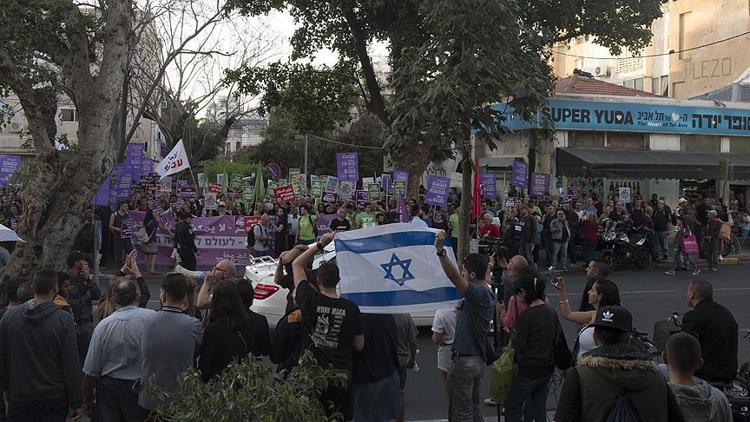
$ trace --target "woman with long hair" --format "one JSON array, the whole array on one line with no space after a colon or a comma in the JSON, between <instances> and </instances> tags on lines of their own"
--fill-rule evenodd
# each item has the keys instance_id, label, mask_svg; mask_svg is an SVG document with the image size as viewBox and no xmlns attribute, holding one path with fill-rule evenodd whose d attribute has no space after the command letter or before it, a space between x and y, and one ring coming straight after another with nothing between
<instances>
[{"instance_id":1,"label":"woman with long hair","mask_svg":"<svg viewBox=\"0 0 750 422\"><path fill-rule=\"evenodd\" d=\"M565 281L563 277L557 277L554 287L560 292L560 312L565 319L584 325L578 335L574 349L578 357L596 347L593 338L593 328L588 325L594 320L598 308L605 306L621 306L619 290L616 284L609 280L598 277L592 278L593 283L588 292L588 302L594 310L586 311L572 311L570 305L565 286Z\"/></svg>"},{"instance_id":2,"label":"woman with long hair","mask_svg":"<svg viewBox=\"0 0 750 422\"><path fill-rule=\"evenodd\" d=\"M113 298L113 289L118 285L122 278L118 277L113 277L108 283L104 293L100 298L97 304L97 314L98 322L109 316L115 311L115 306Z\"/></svg>"},{"instance_id":3,"label":"woman with long hair","mask_svg":"<svg viewBox=\"0 0 750 422\"><path fill-rule=\"evenodd\" d=\"M143 226L149 239L141 245L145 258L145 263L148 269L151 274L156 274L155 266L158 249L157 242L157 231L159 227L159 223L155 218L153 212L150 208L147 208L144 216Z\"/></svg>"},{"instance_id":4,"label":"woman with long hair","mask_svg":"<svg viewBox=\"0 0 750 422\"><path fill-rule=\"evenodd\" d=\"M204 324L204 335L200 350L198 367L205 382L209 381L227 367L231 362L240 360L249 354L252 349L253 334L250 320L247 312L244 308L237 286L232 280L221 280L214 289L208 314Z\"/></svg>"}]
</instances>

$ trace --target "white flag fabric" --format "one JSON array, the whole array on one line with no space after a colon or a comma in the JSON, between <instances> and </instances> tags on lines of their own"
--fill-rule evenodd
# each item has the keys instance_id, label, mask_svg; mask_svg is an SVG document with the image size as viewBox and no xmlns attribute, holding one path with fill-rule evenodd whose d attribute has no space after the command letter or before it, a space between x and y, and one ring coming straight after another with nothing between
<instances>
[{"instance_id":1,"label":"white flag fabric","mask_svg":"<svg viewBox=\"0 0 750 422\"><path fill-rule=\"evenodd\" d=\"M462 296L443 272L434 245L437 230L422 227L411 224L397 223L338 233L335 237L336 261L340 271L341 280L339 284L341 296L350 300L358 305L363 313L402 313L431 311L452 307ZM450 245L445 245L449 258L455 263L453 251Z\"/></svg>"},{"instance_id":2,"label":"white flag fabric","mask_svg":"<svg viewBox=\"0 0 750 422\"><path fill-rule=\"evenodd\" d=\"M159 164L156 169L156 173L162 178L179 172L191 167L190 166L182 139L180 140L170 152Z\"/></svg>"}]
</instances>

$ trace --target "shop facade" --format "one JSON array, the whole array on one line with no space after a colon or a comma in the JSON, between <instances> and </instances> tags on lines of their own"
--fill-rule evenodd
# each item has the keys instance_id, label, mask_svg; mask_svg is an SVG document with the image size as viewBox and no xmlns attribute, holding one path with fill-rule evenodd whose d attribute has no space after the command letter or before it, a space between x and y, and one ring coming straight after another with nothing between
<instances>
[{"instance_id":1,"label":"shop facade","mask_svg":"<svg viewBox=\"0 0 750 422\"><path fill-rule=\"evenodd\" d=\"M652 194L665 198L669 204L676 204L680 197L692 198L737 199L747 204L750 185L750 104L676 99L660 97L620 96L565 93L551 98L532 121L523 121L504 105L496 106L507 115L505 125L515 133L503 141L495 151L480 146L477 151L481 162L491 163L521 157L532 165L528 172L549 173L552 177L550 191L579 198L594 194L601 198L609 198L625 189L634 198L650 199ZM552 140L545 134L544 127L555 128Z\"/></svg>"}]
</instances>

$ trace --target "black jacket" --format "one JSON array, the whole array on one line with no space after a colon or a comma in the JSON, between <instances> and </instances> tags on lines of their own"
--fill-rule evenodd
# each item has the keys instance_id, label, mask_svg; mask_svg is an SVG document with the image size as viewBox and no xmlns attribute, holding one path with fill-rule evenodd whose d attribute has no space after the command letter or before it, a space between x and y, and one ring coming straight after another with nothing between
<instances>
[{"instance_id":1,"label":"black jacket","mask_svg":"<svg viewBox=\"0 0 750 422\"><path fill-rule=\"evenodd\" d=\"M85 280L79 275L72 275L70 281L70 290L66 298L72 309L74 315L75 323L80 324L93 322L93 302L98 301L101 295L99 287L91 280Z\"/></svg>"},{"instance_id":2,"label":"black jacket","mask_svg":"<svg viewBox=\"0 0 750 422\"><path fill-rule=\"evenodd\" d=\"M72 315L59 309L53 302L45 302L38 305L33 299L23 304L7 310L0 323L0 388L9 392L9 401L29 401L59 399L67 399L71 408L79 408L82 403L82 386L83 378L80 366L75 327Z\"/></svg>"},{"instance_id":3,"label":"black jacket","mask_svg":"<svg viewBox=\"0 0 750 422\"><path fill-rule=\"evenodd\" d=\"M729 382L735 378L738 366L737 356L738 352L738 326L731 312L725 307L711 299L707 299L698 303L693 310L686 313L683 318L682 329L697 337L700 343L704 365L696 371L696 376L710 382Z\"/></svg>"},{"instance_id":4,"label":"black jacket","mask_svg":"<svg viewBox=\"0 0 750 422\"><path fill-rule=\"evenodd\" d=\"M177 249L179 253L194 253L198 251L197 247L195 245L195 236L190 224L185 221L181 221L183 222L178 223L175 230L175 244Z\"/></svg>"},{"instance_id":5,"label":"black jacket","mask_svg":"<svg viewBox=\"0 0 750 422\"><path fill-rule=\"evenodd\" d=\"M299 309L294 309L279 320L274 330L271 345L270 359L274 363L278 365L278 371L294 368L297 365L302 354L302 348L303 326L301 312Z\"/></svg>"}]
</instances>

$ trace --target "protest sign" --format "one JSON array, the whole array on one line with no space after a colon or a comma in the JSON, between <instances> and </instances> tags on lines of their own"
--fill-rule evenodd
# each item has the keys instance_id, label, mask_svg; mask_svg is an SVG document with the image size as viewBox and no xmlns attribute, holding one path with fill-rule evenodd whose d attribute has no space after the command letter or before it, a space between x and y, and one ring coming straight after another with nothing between
<instances>
[{"instance_id":1,"label":"protest sign","mask_svg":"<svg viewBox=\"0 0 750 422\"><path fill-rule=\"evenodd\" d=\"M488 172L481 172L481 184L483 191L483 198L487 200L496 200L496 177L494 173Z\"/></svg>"},{"instance_id":2,"label":"protest sign","mask_svg":"<svg viewBox=\"0 0 750 422\"><path fill-rule=\"evenodd\" d=\"M206 192L208 188L208 186L207 177L205 173L198 173L197 176L197 182L202 192Z\"/></svg>"},{"instance_id":3,"label":"protest sign","mask_svg":"<svg viewBox=\"0 0 750 422\"><path fill-rule=\"evenodd\" d=\"M632 201L631 194L631 188L629 187L619 187L618 191L619 201L623 203L629 203Z\"/></svg>"},{"instance_id":4,"label":"protest sign","mask_svg":"<svg viewBox=\"0 0 750 422\"><path fill-rule=\"evenodd\" d=\"M217 194L222 192L222 187L220 184L211 182L213 183L211 183L208 184L208 192Z\"/></svg>"},{"instance_id":5,"label":"protest sign","mask_svg":"<svg viewBox=\"0 0 750 422\"><path fill-rule=\"evenodd\" d=\"M391 185L392 179L390 174L384 173L381 176L381 184L384 192L389 193L390 193L391 189Z\"/></svg>"},{"instance_id":6,"label":"protest sign","mask_svg":"<svg viewBox=\"0 0 750 422\"><path fill-rule=\"evenodd\" d=\"M131 239L133 235L134 231L134 222L133 218L122 219L120 228L121 230L121 239Z\"/></svg>"},{"instance_id":7,"label":"protest sign","mask_svg":"<svg viewBox=\"0 0 750 422\"><path fill-rule=\"evenodd\" d=\"M366 178L362 178L362 187L365 188L368 184L372 184L375 183L375 178L371 177L364 177Z\"/></svg>"},{"instance_id":8,"label":"protest sign","mask_svg":"<svg viewBox=\"0 0 750 422\"><path fill-rule=\"evenodd\" d=\"M346 200L350 200L354 197L355 191L355 186L356 182L352 182L351 180L343 180L339 182L339 186L338 193L341 199Z\"/></svg>"},{"instance_id":9,"label":"protest sign","mask_svg":"<svg viewBox=\"0 0 750 422\"><path fill-rule=\"evenodd\" d=\"M408 182L409 174L408 170L400 170L398 169L394 171L393 176L393 182L399 181Z\"/></svg>"},{"instance_id":10,"label":"protest sign","mask_svg":"<svg viewBox=\"0 0 750 422\"><path fill-rule=\"evenodd\" d=\"M532 188L531 195L541 196L549 191L550 181L551 177L549 173L532 173Z\"/></svg>"},{"instance_id":11,"label":"protest sign","mask_svg":"<svg viewBox=\"0 0 750 422\"><path fill-rule=\"evenodd\" d=\"M522 159L515 159L512 164L511 185L516 187L523 188L527 187L528 183L528 166L526 162Z\"/></svg>"},{"instance_id":12,"label":"protest sign","mask_svg":"<svg viewBox=\"0 0 750 422\"><path fill-rule=\"evenodd\" d=\"M242 180L242 176L238 174L233 174L231 177L229 186L232 192L241 192L243 187Z\"/></svg>"},{"instance_id":13,"label":"protest sign","mask_svg":"<svg viewBox=\"0 0 750 422\"><path fill-rule=\"evenodd\" d=\"M168 176L190 168L190 164L182 140L179 141L172 150L159 164L156 169L156 172L162 177Z\"/></svg>"},{"instance_id":14,"label":"protest sign","mask_svg":"<svg viewBox=\"0 0 750 422\"><path fill-rule=\"evenodd\" d=\"M280 204L289 202L295 199L293 187L289 184L282 186L273 188L274 196L276 202Z\"/></svg>"},{"instance_id":15,"label":"protest sign","mask_svg":"<svg viewBox=\"0 0 750 422\"><path fill-rule=\"evenodd\" d=\"M326 186L326 180L319 180L316 175L316 179L312 180L312 176L311 175L310 190L310 196L314 198L320 198Z\"/></svg>"},{"instance_id":16,"label":"protest sign","mask_svg":"<svg viewBox=\"0 0 750 422\"><path fill-rule=\"evenodd\" d=\"M393 191L394 195L403 196L405 195L406 191L406 182L399 180L398 181L394 180L392 184Z\"/></svg>"},{"instance_id":17,"label":"protest sign","mask_svg":"<svg viewBox=\"0 0 750 422\"><path fill-rule=\"evenodd\" d=\"M359 179L358 166L358 153L353 152L336 153L337 165L337 174L339 181L351 181L356 188L356 184Z\"/></svg>"},{"instance_id":18,"label":"protest sign","mask_svg":"<svg viewBox=\"0 0 750 422\"><path fill-rule=\"evenodd\" d=\"M380 184L372 183L366 186L368 192L368 196L370 201L379 201L381 198Z\"/></svg>"},{"instance_id":19,"label":"protest sign","mask_svg":"<svg viewBox=\"0 0 750 422\"><path fill-rule=\"evenodd\" d=\"M355 196L356 204L357 206L363 208L368 201L369 203L369 195L368 191L358 190L356 192L356 198Z\"/></svg>"},{"instance_id":20,"label":"protest sign","mask_svg":"<svg viewBox=\"0 0 750 422\"><path fill-rule=\"evenodd\" d=\"M339 182L337 178L332 176L326 176L325 192L332 193L337 193L338 191L338 186Z\"/></svg>"},{"instance_id":21,"label":"protest sign","mask_svg":"<svg viewBox=\"0 0 750 422\"><path fill-rule=\"evenodd\" d=\"M322 202L329 203L334 203L338 201L338 196L336 193L328 192L323 192L322 195Z\"/></svg>"},{"instance_id":22,"label":"protest sign","mask_svg":"<svg viewBox=\"0 0 750 422\"><path fill-rule=\"evenodd\" d=\"M163 193L170 193L171 195L172 189L172 179L170 176L166 176L159 181L159 191Z\"/></svg>"},{"instance_id":23,"label":"protest sign","mask_svg":"<svg viewBox=\"0 0 750 422\"><path fill-rule=\"evenodd\" d=\"M260 222L261 216L244 216L243 219L243 226L245 231L248 232L252 229L253 225L254 226Z\"/></svg>"},{"instance_id":24,"label":"protest sign","mask_svg":"<svg viewBox=\"0 0 750 422\"><path fill-rule=\"evenodd\" d=\"M16 172L21 168L22 161L21 156L13 155L0 155L0 186L7 186L12 175Z\"/></svg>"},{"instance_id":25,"label":"protest sign","mask_svg":"<svg viewBox=\"0 0 750 422\"><path fill-rule=\"evenodd\" d=\"M507 209L514 209L516 205L516 198L510 197L506 197L504 203L504 208Z\"/></svg>"},{"instance_id":26,"label":"protest sign","mask_svg":"<svg viewBox=\"0 0 750 422\"><path fill-rule=\"evenodd\" d=\"M207 210L217 210L218 208L217 193L213 192L209 192L205 195L205 199L204 208Z\"/></svg>"},{"instance_id":27,"label":"protest sign","mask_svg":"<svg viewBox=\"0 0 750 422\"><path fill-rule=\"evenodd\" d=\"M448 199L448 194L450 187L450 177L429 176L427 180L427 191L425 197L425 203L432 205L446 207Z\"/></svg>"}]
</instances>

